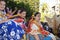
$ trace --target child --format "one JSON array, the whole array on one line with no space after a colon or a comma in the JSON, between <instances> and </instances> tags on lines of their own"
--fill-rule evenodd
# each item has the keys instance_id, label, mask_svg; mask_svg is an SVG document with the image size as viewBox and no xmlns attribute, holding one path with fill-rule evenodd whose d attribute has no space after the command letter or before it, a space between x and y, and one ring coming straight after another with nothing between
<instances>
[{"instance_id":1,"label":"child","mask_svg":"<svg viewBox=\"0 0 60 40\"><path fill-rule=\"evenodd\" d=\"M25 23L26 11L23 9L19 10L18 11L18 12L16 16L18 17L16 19L15 17L15 22L16 22L20 25L23 30L25 30L27 29ZM24 37L24 40L26 40L26 35L22 36ZM26 32L27 31L25 31L25 32Z\"/></svg>"},{"instance_id":2,"label":"child","mask_svg":"<svg viewBox=\"0 0 60 40\"><path fill-rule=\"evenodd\" d=\"M5 15L6 15L5 8L6 3L5 2L4 0L0 0L0 21L3 20L7 19Z\"/></svg>"},{"instance_id":3,"label":"child","mask_svg":"<svg viewBox=\"0 0 60 40\"><path fill-rule=\"evenodd\" d=\"M15 18L15 20L18 24L19 22L19 26L20 24L22 28L25 29L25 23L26 11L23 9L19 10L18 9L17 18Z\"/></svg>"},{"instance_id":4,"label":"child","mask_svg":"<svg viewBox=\"0 0 60 40\"><path fill-rule=\"evenodd\" d=\"M49 32L43 29L42 25L41 26L40 17L41 17L41 13L37 12L34 14L33 18L29 22L28 26L30 30L29 31L28 33L34 36L36 40L40 40L41 39L41 40L52 40L53 39L53 40L57 40L55 39L54 35ZM38 34L42 35L42 36L47 36L45 38L40 37L40 39L39 38ZM52 37L52 39L51 38ZM41 39L42 38L42 39Z\"/></svg>"}]
</instances>

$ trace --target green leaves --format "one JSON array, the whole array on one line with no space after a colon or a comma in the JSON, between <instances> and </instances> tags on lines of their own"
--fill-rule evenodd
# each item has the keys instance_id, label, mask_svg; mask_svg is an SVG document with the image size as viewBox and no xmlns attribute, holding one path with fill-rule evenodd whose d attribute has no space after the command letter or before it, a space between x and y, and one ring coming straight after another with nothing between
<instances>
[{"instance_id":1,"label":"green leaves","mask_svg":"<svg viewBox=\"0 0 60 40\"><path fill-rule=\"evenodd\" d=\"M16 7L19 9L23 8L26 9L27 13L27 14L26 18L29 19L31 17L32 13L37 12L35 11L39 11L39 0L5 0L7 4L6 6L12 9L14 9Z\"/></svg>"}]
</instances>

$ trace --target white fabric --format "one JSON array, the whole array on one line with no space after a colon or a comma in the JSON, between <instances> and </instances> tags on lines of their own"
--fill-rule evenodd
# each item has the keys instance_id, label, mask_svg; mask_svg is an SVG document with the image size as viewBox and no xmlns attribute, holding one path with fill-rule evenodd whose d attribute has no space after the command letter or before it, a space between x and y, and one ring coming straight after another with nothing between
<instances>
[{"instance_id":1,"label":"white fabric","mask_svg":"<svg viewBox=\"0 0 60 40\"><path fill-rule=\"evenodd\" d=\"M30 33L33 35L40 34L42 33L38 32L39 28L36 26L38 25L32 24L31 29L32 29Z\"/></svg>"},{"instance_id":2,"label":"white fabric","mask_svg":"<svg viewBox=\"0 0 60 40\"><path fill-rule=\"evenodd\" d=\"M1 11L0 11L0 21L7 19L6 15L5 17L6 13L7 12Z\"/></svg>"},{"instance_id":3,"label":"white fabric","mask_svg":"<svg viewBox=\"0 0 60 40\"><path fill-rule=\"evenodd\" d=\"M38 30L39 29L34 23L31 28L33 30Z\"/></svg>"}]
</instances>

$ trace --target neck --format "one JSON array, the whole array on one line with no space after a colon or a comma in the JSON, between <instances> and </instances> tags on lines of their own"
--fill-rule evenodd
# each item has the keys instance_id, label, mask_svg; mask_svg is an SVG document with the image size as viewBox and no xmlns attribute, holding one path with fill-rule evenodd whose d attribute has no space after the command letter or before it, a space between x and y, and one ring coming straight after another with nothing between
<instances>
[{"instance_id":1,"label":"neck","mask_svg":"<svg viewBox=\"0 0 60 40\"><path fill-rule=\"evenodd\" d=\"M34 20L37 22L40 22L36 20Z\"/></svg>"},{"instance_id":2,"label":"neck","mask_svg":"<svg viewBox=\"0 0 60 40\"><path fill-rule=\"evenodd\" d=\"M34 20L39 24L41 24L41 22L39 21Z\"/></svg>"}]
</instances>

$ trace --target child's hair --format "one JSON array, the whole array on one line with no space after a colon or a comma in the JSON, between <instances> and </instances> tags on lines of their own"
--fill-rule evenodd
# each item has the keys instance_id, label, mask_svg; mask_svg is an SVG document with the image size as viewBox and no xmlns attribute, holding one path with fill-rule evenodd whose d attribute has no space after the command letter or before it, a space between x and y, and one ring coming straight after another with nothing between
<instances>
[{"instance_id":1,"label":"child's hair","mask_svg":"<svg viewBox=\"0 0 60 40\"><path fill-rule=\"evenodd\" d=\"M33 17L38 16L36 15L41 13L39 12L35 12L37 13L33 14L33 16L31 17L34 21L35 18Z\"/></svg>"},{"instance_id":2,"label":"child's hair","mask_svg":"<svg viewBox=\"0 0 60 40\"><path fill-rule=\"evenodd\" d=\"M36 16L38 14L40 14L40 12L37 12L33 15Z\"/></svg>"},{"instance_id":3,"label":"child's hair","mask_svg":"<svg viewBox=\"0 0 60 40\"><path fill-rule=\"evenodd\" d=\"M24 9L20 9L20 13L25 12L27 11Z\"/></svg>"},{"instance_id":4,"label":"child's hair","mask_svg":"<svg viewBox=\"0 0 60 40\"><path fill-rule=\"evenodd\" d=\"M33 14L29 20L30 23L32 21L36 19L34 17L38 14L40 14L40 12L36 12L34 15Z\"/></svg>"},{"instance_id":5,"label":"child's hair","mask_svg":"<svg viewBox=\"0 0 60 40\"><path fill-rule=\"evenodd\" d=\"M3 1L5 2L5 0L0 0L0 2Z\"/></svg>"}]
</instances>

